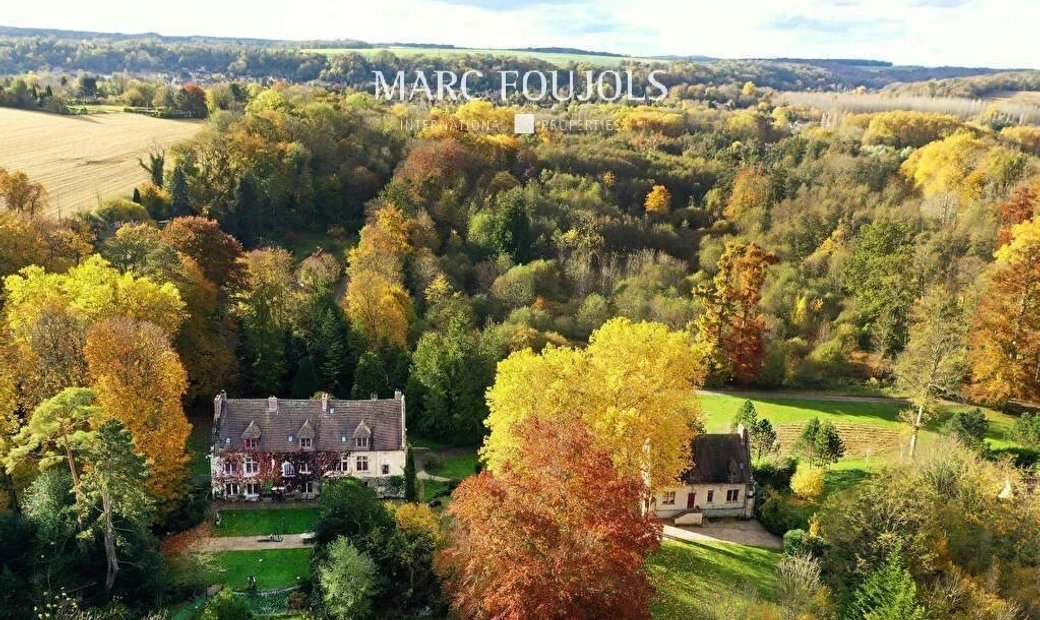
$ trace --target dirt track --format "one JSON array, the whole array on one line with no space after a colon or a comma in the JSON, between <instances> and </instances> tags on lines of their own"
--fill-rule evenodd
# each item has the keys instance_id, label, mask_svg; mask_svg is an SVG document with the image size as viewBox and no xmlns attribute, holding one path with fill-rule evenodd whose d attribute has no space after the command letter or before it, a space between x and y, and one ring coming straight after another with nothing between
<instances>
[{"instance_id":1,"label":"dirt track","mask_svg":"<svg viewBox=\"0 0 1040 620\"><path fill-rule=\"evenodd\" d=\"M0 108L0 167L25 172L32 180L43 183L49 193L50 203L47 214L67 216L78 211L95 208L100 198L116 195L129 195L134 186L147 180L147 174L137 163L155 144L168 145L192 137L203 124L198 121L157 119L137 114L117 113L71 116L4 108Z\"/></svg>"}]
</instances>

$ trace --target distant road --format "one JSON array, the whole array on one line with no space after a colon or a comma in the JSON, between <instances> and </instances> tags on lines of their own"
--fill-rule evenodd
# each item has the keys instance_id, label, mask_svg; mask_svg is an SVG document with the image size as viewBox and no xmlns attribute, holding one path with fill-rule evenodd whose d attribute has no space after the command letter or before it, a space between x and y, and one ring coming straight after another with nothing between
<instances>
[{"instance_id":1,"label":"distant road","mask_svg":"<svg viewBox=\"0 0 1040 620\"><path fill-rule=\"evenodd\" d=\"M723 391L705 390L698 390L697 394L712 396L728 396L758 400L811 400L827 402L894 404L904 405L909 404L908 400L895 398L871 396L843 395L812 392L769 391L755 390L727 390Z\"/></svg>"}]
</instances>

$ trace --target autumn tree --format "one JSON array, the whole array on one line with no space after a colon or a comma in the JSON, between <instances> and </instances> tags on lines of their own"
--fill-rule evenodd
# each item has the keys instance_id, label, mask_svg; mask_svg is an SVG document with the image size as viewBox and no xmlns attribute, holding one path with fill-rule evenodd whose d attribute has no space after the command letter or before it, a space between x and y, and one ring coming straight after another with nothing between
<instances>
[{"instance_id":1,"label":"autumn tree","mask_svg":"<svg viewBox=\"0 0 1040 620\"><path fill-rule=\"evenodd\" d=\"M654 592L644 569L645 557L659 545L659 532L650 515L639 508L644 486L639 477L617 471L608 452L599 447L595 434L578 419L532 417L518 423L514 430L525 463L511 463L466 479L455 492L448 511L452 520L446 545L437 558L437 569L445 578L445 589L456 613L465 618L649 618L649 600Z\"/></svg>"},{"instance_id":2,"label":"autumn tree","mask_svg":"<svg viewBox=\"0 0 1040 620\"><path fill-rule=\"evenodd\" d=\"M122 274L101 257L94 255L63 273L49 272L38 266L31 266L4 280L4 298L3 326L12 345L22 387L21 404L29 410L66 387L89 385L83 351L87 331L92 327L111 318L122 317L154 323L167 335L175 335L184 317L184 303L176 287L171 283L158 284L148 278Z\"/></svg>"},{"instance_id":3,"label":"autumn tree","mask_svg":"<svg viewBox=\"0 0 1040 620\"><path fill-rule=\"evenodd\" d=\"M652 215L665 215L670 212L671 199L671 195L667 188L663 185L654 185L650 191L646 196L644 203L644 208L647 214Z\"/></svg>"},{"instance_id":4,"label":"autumn tree","mask_svg":"<svg viewBox=\"0 0 1040 620\"><path fill-rule=\"evenodd\" d=\"M363 227L358 245L348 252L349 281L344 302L346 311L352 322L364 335L371 346L392 345L402 347L407 346L408 331L413 315L412 302L403 285L403 260L411 251L410 233L411 223L395 205L386 205L374 213L373 221Z\"/></svg>"},{"instance_id":5,"label":"autumn tree","mask_svg":"<svg viewBox=\"0 0 1040 620\"><path fill-rule=\"evenodd\" d=\"M1040 200L1037 192L1028 187L1021 187L1016 190L1010 199L999 207L1001 228L998 232L996 247L1002 247L1012 240L1011 228L1033 218Z\"/></svg>"},{"instance_id":6,"label":"autumn tree","mask_svg":"<svg viewBox=\"0 0 1040 620\"><path fill-rule=\"evenodd\" d=\"M609 321L591 335L588 347L582 350L547 346L539 355L528 349L516 352L499 364L494 384L487 393L489 412L486 424L491 431L480 452L492 472L501 473L508 465L520 471L527 459L513 427L530 416L551 419L580 419L587 425L599 448L609 454L621 474L647 480L646 492L671 483L689 466L690 448L699 411L695 390L703 381L702 356L689 344L684 334L671 331L661 324L617 318Z\"/></svg>"},{"instance_id":7,"label":"autumn tree","mask_svg":"<svg viewBox=\"0 0 1040 620\"><path fill-rule=\"evenodd\" d=\"M725 382L730 379L744 386L753 382L761 369L765 356L766 320L760 308L761 292L769 266L778 262L777 257L754 242L746 243L729 242L718 262L718 271L710 284L699 287L695 293L703 300L703 310L695 325L695 342L708 352L709 367L716 380Z\"/></svg>"},{"instance_id":8,"label":"autumn tree","mask_svg":"<svg viewBox=\"0 0 1040 620\"><path fill-rule=\"evenodd\" d=\"M247 385L256 392L267 393L280 390L287 368L286 340L289 334L291 318L296 308L296 298L294 294L293 259L289 252L280 248L264 248L251 251L240 257L239 264L243 274L242 283L231 296L232 312L242 325L240 358Z\"/></svg>"},{"instance_id":9,"label":"autumn tree","mask_svg":"<svg viewBox=\"0 0 1040 620\"><path fill-rule=\"evenodd\" d=\"M162 240L174 249L187 255L196 261L209 281L222 288L232 288L238 283L243 266L239 260L242 255L242 247L239 241L229 234L222 231L217 221L199 216L173 218L162 230Z\"/></svg>"},{"instance_id":10,"label":"autumn tree","mask_svg":"<svg viewBox=\"0 0 1040 620\"><path fill-rule=\"evenodd\" d=\"M1011 227L1011 241L997 250L985 291L979 297L969 333L969 358L972 380L969 394L983 402L1001 405L1012 399L1036 401L1040 398L1040 314L1040 217Z\"/></svg>"},{"instance_id":11,"label":"autumn tree","mask_svg":"<svg viewBox=\"0 0 1040 620\"><path fill-rule=\"evenodd\" d=\"M908 396L914 408L900 415L911 426L910 457L914 457L919 433L924 423L935 414L939 399L955 395L965 376L966 333L967 325L960 302L953 292L940 285L931 289L917 301L912 311L909 342L897 359L895 370L898 385Z\"/></svg>"},{"instance_id":12,"label":"autumn tree","mask_svg":"<svg viewBox=\"0 0 1040 620\"><path fill-rule=\"evenodd\" d=\"M183 411L181 399L186 390L187 378L183 367L166 334L154 324L122 318L115 318L99 324L88 333L84 350L88 364L90 376L105 416L119 420L132 433L135 447L152 462L148 486L164 511L183 494L187 472L185 446L191 427Z\"/></svg>"},{"instance_id":13,"label":"autumn tree","mask_svg":"<svg viewBox=\"0 0 1040 620\"><path fill-rule=\"evenodd\" d=\"M10 172L0 167L0 197L9 210L25 215L31 218L36 216L47 204L47 192L43 185L32 181L24 172L18 171Z\"/></svg>"}]
</instances>

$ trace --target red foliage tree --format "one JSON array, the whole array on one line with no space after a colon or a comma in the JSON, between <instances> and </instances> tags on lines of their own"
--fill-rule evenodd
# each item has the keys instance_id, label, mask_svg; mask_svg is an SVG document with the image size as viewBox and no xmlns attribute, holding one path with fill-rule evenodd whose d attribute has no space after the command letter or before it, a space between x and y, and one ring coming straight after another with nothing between
<instances>
[{"instance_id":1,"label":"red foliage tree","mask_svg":"<svg viewBox=\"0 0 1040 620\"><path fill-rule=\"evenodd\" d=\"M998 232L996 244L998 248L1012 241L1011 227L1032 218L1036 209L1039 196L1031 189L1027 187L1017 188L1014 194L1007 202L1000 206L999 211L1002 228Z\"/></svg>"},{"instance_id":2,"label":"red foliage tree","mask_svg":"<svg viewBox=\"0 0 1040 620\"><path fill-rule=\"evenodd\" d=\"M464 618L539 619L647 618L653 589L644 570L645 556L659 546L660 532L652 517L641 513L642 481L618 476L607 453L589 447L595 444L588 430L579 421L547 420L534 416L517 425L525 456L522 470L509 467L498 477L488 472L469 478L455 491L449 512L453 518L448 545L437 556L437 569L443 576L454 610Z\"/></svg>"},{"instance_id":3,"label":"red foliage tree","mask_svg":"<svg viewBox=\"0 0 1040 620\"><path fill-rule=\"evenodd\" d=\"M164 242L176 250L185 254L194 259L201 268L206 278L221 288L234 287L242 274L237 261L242 254L242 246L237 239L221 230L217 221L199 216L175 218L163 229L162 236Z\"/></svg>"}]
</instances>

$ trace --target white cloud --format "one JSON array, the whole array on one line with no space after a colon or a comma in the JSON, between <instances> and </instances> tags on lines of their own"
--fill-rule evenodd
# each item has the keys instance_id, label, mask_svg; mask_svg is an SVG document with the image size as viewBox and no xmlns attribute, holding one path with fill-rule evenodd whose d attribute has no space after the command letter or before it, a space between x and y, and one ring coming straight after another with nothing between
<instances>
[{"instance_id":1,"label":"white cloud","mask_svg":"<svg viewBox=\"0 0 1040 620\"><path fill-rule=\"evenodd\" d=\"M181 0L175 10L145 13L138 0L121 0L28 2L16 0L7 5L0 20L4 25L126 32L156 31L162 33L297 39L352 38L370 41L426 42L478 47L568 46L640 55L692 54L728 57L851 57L881 59L903 64L1040 67L1035 38L1035 24L1040 22L1040 4L1032 0L799 0L780 3L770 0L731 0L724 2L698 2L687 0L539 0L522 2L499 0L386 0L352 3L336 0L217 2L210 0Z\"/></svg>"}]
</instances>

